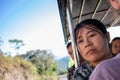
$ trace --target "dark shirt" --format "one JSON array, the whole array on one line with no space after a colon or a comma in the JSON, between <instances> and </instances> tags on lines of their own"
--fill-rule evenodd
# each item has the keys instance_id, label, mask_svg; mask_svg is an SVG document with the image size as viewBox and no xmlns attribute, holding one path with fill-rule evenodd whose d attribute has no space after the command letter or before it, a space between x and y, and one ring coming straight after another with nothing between
<instances>
[{"instance_id":1,"label":"dark shirt","mask_svg":"<svg viewBox=\"0 0 120 80\"><path fill-rule=\"evenodd\" d=\"M75 70L73 74L72 80L89 80L89 77L93 70L94 69L89 62L84 62L84 63L78 66Z\"/></svg>"},{"instance_id":2,"label":"dark shirt","mask_svg":"<svg viewBox=\"0 0 120 80\"><path fill-rule=\"evenodd\" d=\"M67 75L68 80L72 80L73 73L75 70L75 65L74 65L69 69L68 70L68 77Z\"/></svg>"}]
</instances>

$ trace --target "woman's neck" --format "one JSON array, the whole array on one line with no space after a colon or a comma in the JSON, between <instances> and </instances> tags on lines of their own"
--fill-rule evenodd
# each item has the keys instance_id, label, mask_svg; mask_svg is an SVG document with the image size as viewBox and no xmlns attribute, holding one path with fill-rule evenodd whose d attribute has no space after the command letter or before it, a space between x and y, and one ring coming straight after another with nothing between
<instances>
[{"instance_id":1,"label":"woman's neck","mask_svg":"<svg viewBox=\"0 0 120 80\"><path fill-rule=\"evenodd\" d=\"M91 62L91 64L95 67L101 62L107 59L113 58L112 57L112 53L110 52L107 54L102 58L101 59L94 62Z\"/></svg>"}]
</instances>

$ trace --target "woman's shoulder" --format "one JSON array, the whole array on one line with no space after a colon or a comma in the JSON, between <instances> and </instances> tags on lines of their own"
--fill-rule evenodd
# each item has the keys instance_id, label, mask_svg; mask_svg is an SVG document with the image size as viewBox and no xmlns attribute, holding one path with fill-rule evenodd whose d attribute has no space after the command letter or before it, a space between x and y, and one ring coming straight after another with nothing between
<instances>
[{"instance_id":1,"label":"woman's shoulder","mask_svg":"<svg viewBox=\"0 0 120 80\"><path fill-rule=\"evenodd\" d=\"M109 70L111 70L115 67L120 66L120 58L110 58L112 59L108 59L103 61L97 65L94 71L95 73L98 72L106 72L104 71L109 72Z\"/></svg>"},{"instance_id":2,"label":"woman's shoulder","mask_svg":"<svg viewBox=\"0 0 120 80\"><path fill-rule=\"evenodd\" d=\"M84 62L84 63L78 66L75 70L73 76L73 80L88 80L91 73L92 73L93 69L93 68L88 62Z\"/></svg>"},{"instance_id":3,"label":"woman's shoulder","mask_svg":"<svg viewBox=\"0 0 120 80\"><path fill-rule=\"evenodd\" d=\"M119 72L120 69L119 65L120 67L120 60L119 62L120 58L113 57L115 58L108 59L103 61L96 66L90 77L90 80L96 80L94 79L100 80L104 80L108 79L108 75L110 79L111 78L114 78L113 75L117 76L115 75L116 73L120 74L120 70Z\"/></svg>"}]
</instances>

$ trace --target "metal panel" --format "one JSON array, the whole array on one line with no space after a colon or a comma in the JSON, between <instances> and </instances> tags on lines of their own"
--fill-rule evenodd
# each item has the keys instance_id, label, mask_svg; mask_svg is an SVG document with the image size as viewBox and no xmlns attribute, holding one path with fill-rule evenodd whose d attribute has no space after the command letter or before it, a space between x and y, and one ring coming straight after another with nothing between
<instances>
[{"instance_id":1,"label":"metal panel","mask_svg":"<svg viewBox=\"0 0 120 80\"><path fill-rule=\"evenodd\" d=\"M117 12L113 9L109 7L111 7L108 1L109 0L70 0L70 4L72 6L71 9L72 13L73 27L76 27L74 26L80 22L78 21L86 20L84 19L92 18L100 20L107 26L105 27L110 27L115 25L117 25L115 26L120 25L120 19L115 19L117 18L116 13ZM66 16L66 8L65 8L69 3L67 3L67 0L58 0L58 2L62 2L60 3L62 4L58 3L59 8L65 9L63 10L59 9L60 14L63 13L60 17L62 18L61 21L63 25L62 25L65 38L68 38L70 36L69 33ZM64 40L67 41L67 39Z\"/></svg>"}]
</instances>

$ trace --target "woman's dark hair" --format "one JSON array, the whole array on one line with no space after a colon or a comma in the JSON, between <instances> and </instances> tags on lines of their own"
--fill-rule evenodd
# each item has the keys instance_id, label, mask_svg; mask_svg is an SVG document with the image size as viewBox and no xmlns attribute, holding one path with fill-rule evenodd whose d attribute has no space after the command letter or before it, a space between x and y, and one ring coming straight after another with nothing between
<instances>
[{"instance_id":1,"label":"woman's dark hair","mask_svg":"<svg viewBox=\"0 0 120 80\"><path fill-rule=\"evenodd\" d=\"M66 47L67 47L68 49L71 44L71 42L68 42Z\"/></svg>"},{"instance_id":2,"label":"woman's dark hair","mask_svg":"<svg viewBox=\"0 0 120 80\"><path fill-rule=\"evenodd\" d=\"M114 40L111 41L111 46L112 48L113 41L118 40L120 40L120 37L116 37L112 39Z\"/></svg>"},{"instance_id":3,"label":"woman's dark hair","mask_svg":"<svg viewBox=\"0 0 120 80\"><path fill-rule=\"evenodd\" d=\"M77 38L76 34L76 31L80 28L84 27L86 25L92 25L96 27L98 29L104 34L108 33L107 32L105 25L100 21L96 19L87 19L83 21L76 25L76 26L74 30L74 38L76 43L76 38L77 40L76 36Z\"/></svg>"},{"instance_id":4,"label":"woman's dark hair","mask_svg":"<svg viewBox=\"0 0 120 80\"><path fill-rule=\"evenodd\" d=\"M120 40L120 37L117 37L113 38L112 42L116 40Z\"/></svg>"}]
</instances>

